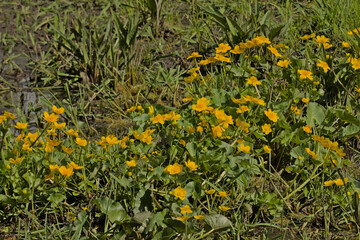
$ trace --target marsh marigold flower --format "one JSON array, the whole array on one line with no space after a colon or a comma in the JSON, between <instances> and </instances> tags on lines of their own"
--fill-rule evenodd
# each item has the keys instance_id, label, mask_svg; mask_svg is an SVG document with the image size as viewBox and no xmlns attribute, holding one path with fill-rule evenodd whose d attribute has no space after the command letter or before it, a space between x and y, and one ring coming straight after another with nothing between
<instances>
[{"instance_id":1,"label":"marsh marigold flower","mask_svg":"<svg viewBox=\"0 0 360 240\"><path fill-rule=\"evenodd\" d=\"M168 173L172 175L178 174L181 173L182 169L183 169L183 165L176 163L172 165L168 165L164 170L164 172Z\"/></svg>"},{"instance_id":2,"label":"marsh marigold flower","mask_svg":"<svg viewBox=\"0 0 360 240\"><path fill-rule=\"evenodd\" d=\"M185 216L178 217L177 220L182 221L188 221L186 220L190 219L190 217L185 215Z\"/></svg>"},{"instance_id":3,"label":"marsh marigold flower","mask_svg":"<svg viewBox=\"0 0 360 240\"><path fill-rule=\"evenodd\" d=\"M300 69L298 71L299 76L300 74L300 78L301 80L306 79L310 79L308 80L313 81L312 72L306 70Z\"/></svg>"},{"instance_id":4,"label":"marsh marigold flower","mask_svg":"<svg viewBox=\"0 0 360 240\"><path fill-rule=\"evenodd\" d=\"M67 165L70 167L71 167L76 170L79 170L85 167L81 166L80 166L75 163L72 161Z\"/></svg>"},{"instance_id":5,"label":"marsh marigold flower","mask_svg":"<svg viewBox=\"0 0 360 240\"><path fill-rule=\"evenodd\" d=\"M193 52L192 54L191 52L191 55L187 57L187 61L188 60L192 58L195 58L204 57L197 52Z\"/></svg>"},{"instance_id":6,"label":"marsh marigold flower","mask_svg":"<svg viewBox=\"0 0 360 240\"><path fill-rule=\"evenodd\" d=\"M334 183L334 181L332 180L328 181L325 181L324 184L325 187L332 186Z\"/></svg>"},{"instance_id":7,"label":"marsh marigold flower","mask_svg":"<svg viewBox=\"0 0 360 240\"><path fill-rule=\"evenodd\" d=\"M289 64L291 63L290 60L284 59L286 60L282 60L278 61L277 66L281 67L288 68Z\"/></svg>"},{"instance_id":8,"label":"marsh marigold flower","mask_svg":"<svg viewBox=\"0 0 360 240\"><path fill-rule=\"evenodd\" d=\"M265 110L264 112L267 117L273 122L277 122L279 118L277 114L278 113L273 112L270 108L269 110Z\"/></svg>"},{"instance_id":9,"label":"marsh marigold flower","mask_svg":"<svg viewBox=\"0 0 360 240\"><path fill-rule=\"evenodd\" d=\"M229 208L231 207L223 206L219 206L219 208L220 210L225 212L231 209Z\"/></svg>"},{"instance_id":10,"label":"marsh marigold flower","mask_svg":"<svg viewBox=\"0 0 360 240\"><path fill-rule=\"evenodd\" d=\"M187 214L187 213L191 214L192 212L191 207L188 205L183 206L185 207L180 207L181 211L181 214Z\"/></svg>"},{"instance_id":11,"label":"marsh marigold flower","mask_svg":"<svg viewBox=\"0 0 360 240\"><path fill-rule=\"evenodd\" d=\"M272 46L270 46L266 48L269 49L271 52L273 54L277 57L282 57L282 56L278 51L277 49Z\"/></svg>"},{"instance_id":12,"label":"marsh marigold flower","mask_svg":"<svg viewBox=\"0 0 360 240\"><path fill-rule=\"evenodd\" d=\"M229 44L220 43L218 47L216 49L215 47L216 53L224 53L228 52L231 48L229 45Z\"/></svg>"},{"instance_id":13,"label":"marsh marigold flower","mask_svg":"<svg viewBox=\"0 0 360 240\"><path fill-rule=\"evenodd\" d=\"M323 68L323 69L326 74L330 68L328 64L326 63L328 62L323 61L319 59L318 58L319 63L317 63L317 66Z\"/></svg>"},{"instance_id":14,"label":"marsh marigold flower","mask_svg":"<svg viewBox=\"0 0 360 240\"><path fill-rule=\"evenodd\" d=\"M192 171L196 171L199 166L195 164L195 162L188 160L186 163L185 161L185 165Z\"/></svg>"},{"instance_id":15,"label":"marsh marigold flower","mask_svg":"<svg viewBox=\"0 0 360 240\"><path fill-rule=\"evenodd\" d=\"M348 183L348 178L344 178L344 179L339 178L335 180L334 179L334 183L338 186L342 186Z\"/></svg>"},{"instance_id":16,"label":"marsh marigold flower","mask_svg":"<svg viewBox=\"0 0 360 240\"><path fill-rule=\"evenodd\" d=\"M217 191L215 189L211 189L209 190L205 190L205 193L210 195L215 193Z\"/></svg>"},{"instance_id":17,"label":"marsh marigold flower","mask_svg":"<svg viewBox=\"0 0 360 240\"><path fill-rule=\"evenodd\" d=\"M71 154L74 150L72 148L68 148L62 145L63 146L61 146L63 151L68 154Z\"/></svg>"},{"instance_id":18,"label":"marsh marigold flower","mask_svg":"<svg viewBox=\"0 0 360 240\"><path fill-rule=\"evenodd\" d=\"M223 197L227 197L228 196L226 192L222 191L219 192L219 193L214 196Z\"/></svg>"},{"instance_id":19,"label":"marsh marigold flower","mask_svg":"<svg viewBox=\"0 0 360 240\"><path fill-rule=\"evenodd\" d=\"M269 124L264 124L262 127L263 134L264 132L267 136L271 131L272 133L271 125Z\"/></svg>"},{"instance_id":20,"label":"marsh marigold flower","mask_svg":"<svg viewBox=\"0 0 360 240\"><path fill-rule=\"evenodd\" d=\"M342 45L344 48L350 48L351 46L349 42L344 42L343 40Z\"/></svg>"},{"instance_id":21,"label":"marsh marigold flower","mask_svg":"<svg viewBox=\"0 0 360 240\"><path fill-rule=\"evenodd\" d=\"M153 124L159 123L163 125L164 123L164 117L160 114L159 114L154 117L150 118L150 120L151 120Z\"/></svg>"},{"instance_id":22,"label":"marsh marigold flower","mask_svg":"<svg viewBox=\"0 0 360 240\"><path fill-rule=\"evenodd\" d=\"M270 153L271 152L271 148L267 145L265 145L264 144L263 149L266 153Z\"/></svg>"},{"instance_id":23,"label":"marsh marigold flower","mask_svg":"<svg viewBox=\"0 0 360 240\"><path fill-rule=\"evenodd\" d=\"M261 82L259 81L258 80L255 76L251 76L250 78L245 79L247 82L247 84L255 86L260 85L261 85Z\"/></svg>"},{"instance_id":24,"label":"marsh marigold flower","mask_svg":"<svg viewBox=\"0 0 360 240\"><path fill-rule=\"evenodd\" d=\"M88 140L84 139L77 137L75 141L75 142L77 145L85 147L87 145L87 141Z\"/></svg>"},{"instance_id":25,"label":"marsh marigold flower","mask_svg":"<svg viewBox=\"0 0 360 240\"><path fill-rule=\"evenodd\" d=\"M213 127L212 129L212 133L214 138L218 138L218 137L220 138L221 137L224 130L221 128L222 127L218 125L218 126Z\"/></svg>"},{"instance_id":26,"label":"marsh marigold flower","mask_svg":"<svg viewBox=\"0 0 360 240\"><path fill-rule=\"evenodd\" d=\"M310 101L310 98L302 98L302 100L301 101L306 104Z\"/></svg>"},{"instance_id":27,"label":"marsh marigold flower","mask_svg":"<svg viewBox=\"0 0 360 240\"><path fill-rule=\"evenodd\" d=\"M26 129L28 125L28 123L25 123L17 122L15 126L15 128L20 129Z\"/></svg>"},{"instance_id":28,"label":"marsh marigold flower","mask_svg":"<svg viewBox=\"0 0 360 240\"><path fill-rule=\"evenodd\" d=\"M137 165L135 160L129 160L131 161L126 161L126 165L129 167L135 167Z\"/></svg>"},{"instance_id":29,"label":"marsh marigold flower","mask_svg":"<svg viewBox=\"0 0 360 240\"><path fill-rule=\"evenodd\" d=\"M318 155L314 153L316 152L311 151L310 148L305 148L306 151L312 158L313 159L315 160L318 156Z\"/></svg>"},{"instance_id":30,"label":"marsh marigold flower","mask_svg":"<svg viewBox=\"0 0 360 240\"><path fill-rule=\"evenodd\" d=\"M182 188L180 186L178 187L175 189L174 188L174 193L173 193L175 197L180 198L178 199L184 200L186 196L186 189Z\"/></svg>"},{"instance_id":31,"label":"marsh marigold flower","mask_svg":"<svg viewBox=\"0 0 360 240\"><path fill-rule=\"evenodd\" d=\"M360 58L356 59L358 58L352 58L351 61L352 67L355 71L356 70L360 69Z\"/></svg>"},{"instance_id":32,"label":"marsh marigold flower","mask_svg":"<svg viewBox=\"0 0 360 240\"><path fill-rule=\"evenodd\" d=\"M309 133L309 134L312 133L312 130L310 125L307 125L302 127L304 132Z\"/></svg>"},{"instance_id":33,"label":"marsh marigold flower","mask_svg":"<svg viewBox=\"0 0 360 240\"><path fill-rule=\"evenodd\" d=\"M57 108L54 104L52 107L52 110L55 112L53 113L60 114L64 113L64 108L63 107Z\"/></svg>"},{"instance_id":34,"label":"marsh marigold flower","mask_svg":"<svg viewBox=\"0 0 360 240\"><path fill-rule=\"evenodd\" d=\"M70 165L68 168L64 166L62 166L57 170L59 171L61 175L65 176L67 178L73 175L73 169Z\"/></svg>"},{"instance_id":35,"label":"marsh marigold flower","mask_svg":"<svg viewBox=\"0 0 360 240\"><path fill-rule=\"evenodd\" d=\"M43 117L45 121L47 121L49 123L53 123L57 121L59 117L59 116L53 113L50 114L50 116L48 112L44 112L44 117Z\"/></svg>"},{"instance_id":36,"label":"marsh marigold flower","mask_svg":"<svg viewBox=\"0 0 360 240\"><path fill-rule=\"evenodd\" d=\"M24 159L24 157L19 157L15 159L11 158L9 160L10 163L15 164L20 164Z\"/></svg>"},{"instance_id":37,"label":"marsh marigold flower","mask_svg":"<svg viewBox=\"0 0 360 240\"><path fill-rule=\"evenodd\" d=\"M202 215L195 215L194 218L201 221L202 220L204 219L204 216Z\"/></svg>"},{"instance_id":38,"label":"marsh marigold flower","mask_svg":"<svg viewBox=\"0 0 360 240\"><path fill-rule=\"evenodd\" d=\"M311 33L313 34L301 36L300 39L303 40L307 40L311 38L314 38L315 37L315 33Z\"/></svg>"},{"instance_id":39,"label":"marsh marigold flower","mask_svg":"<svg viewBox=\"0 0 360 240\"><path fill-rule=\"evenodd\" d=\"M199 99L198 99L196 104L192 105L192 109L199 112L205 111L209 111L213 110L213 108L208 106L210 102L211 101L204 97Z\"/></svg>"},{"instance_id":40,"label":"marsh marigold flower","mask_svg":"<svg viewBox=\"0 0 360 240\"><path fill-rule=\"evenodd\" d=\"M243 144L241 144L240 147L238 147L240 151L245 153L249 153L251 149L250 146L246 146Z\"/></svg>"}]
</instances>

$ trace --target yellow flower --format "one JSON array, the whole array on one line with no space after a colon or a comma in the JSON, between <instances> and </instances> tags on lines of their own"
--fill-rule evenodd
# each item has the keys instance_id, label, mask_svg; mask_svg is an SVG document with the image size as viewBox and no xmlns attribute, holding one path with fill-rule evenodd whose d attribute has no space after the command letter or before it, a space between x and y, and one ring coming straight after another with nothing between
<instances>
[{"instance_id":1,"label":"yellow flower","mask_svg":"<svg viewBox=\"0 0 360 240\"><path fill-rule=\"evenodd\" d=\"M55 177L53 172L50 172L50 173L44 176L45 177L44 180L47 181L54 179L54 177Z\"/></svg>"},{"instance_id":2,"label":"yellow flower","mask_svg":"<svg viewBox=\"0 0 360 240\"><path fill-rule=\"evenodd\" d=\"M231 53L236 54L240 54L244 52L245 50L246 49L242 48L238 45L236 45L233 50L230 50Z\"/></svg>"},{"instance_id":3,"label":"yellow flower","mask_svg":"<svg viewBox=\"0 0 360 240\"><path fill-rule=\"evenodd\" d=\"M240 151L245 153L249 153L251 149L250 146L246 146L243 144L241 144L240 147L238 147Z\"/></svg>"},{"instance_id":4,"label":"yellow flower","mask_svg":"<svg viewBox=\"0 0 360 240\"><path fill-rule=\"evenodd\" d=\"M182 99L182 101L186 102L194 100L192 99L194 98L190 95Z\"/></svg>"},{"instance_id":5,"label":"yellow flower","mask_svg":"<svg viewBox=\"0 0 360 240\"><path fill-rule=\"evenodd\" d=\"M76 137L78 137L78 130L75 131L74 129L68 129L70 130L64 132L66 133L64 134Z\"/></svg>"},{"instance_id":6,"label":"yellow flower","mask_svg":"<svg viewBox=\"0 0 360 240\"><path fill-rule=\"evenodd\" d=\"M276 122L277 122L279 118L277 114L278 113L273 112L270 108L269 110L265 110L264 112L265 114L271 121Z\"/></svg>"},{"instance_id":7,"label":"yellow flower","mask_svg":"<svg viewBox=\"0 0 360 240\"><path fill-rule=\"evenodd\" d=\"M231 48L229 45L230 44L226 44L220 43L218 47L216 49L215 47L216 53L224 53L228 52Z\"/></svg>"},{"instance_id":8,"label":"yellow flower","mask_svg":"<svg viewBox=\"0 0 360 240\"><path fill-rule=\"evenodd\" d=\"M352 58L351 61L352 67L355 71L356 70L360 69L360 58L356 59L358 58Z\"/></svg>"},{"instance_id":9,"label":"yellow flower","mask_svg":"<svg viewBox=\"0 0 360 240\"><path fill-rule=\"evenodd\" d=\"M328 43L330 39L325 37L324 35L320 36L315 36L317 37L313 40L318 43L319 43L319 48L321 45L322 44Z\"/></svg>"},{"instance_id":10,"label":"yellow flower","mask_svg":"<svg viewBox=\"0 0 360 240\"><path fill-rule=\"evenodd\" d=\"M344 180L340 178L337 179L333 181L337 186L342 186L348 183L348 178L344 178Z\"/></svg>"},{"instance_id":11,"label":"yellow flower","mask_svg":"<svg viewBox=\"0 0 360 240\"><path fill-rule=\"evenodd\" d=\"M227 57L223 56L225 55L220 54L216 54L215 59L218 61L230 63L231 61L231 59Z\"/></svg>"},{"instance_id":12,"label":"yellow flower","mask_svg":"<svg viewBox=\"0 0 360 240\"><path fill-rule=\"evenodd\" d=\"M49 168L51 171L55 171L59 169L59 167L56 163L56 165L51 165L50 163Z\"/></svg>"},{"instance_id":13,"label":"yellow flower","mask_svg":"<svg viewBox=\"0 0 360 240\"><path fill-rule=\"evenodd\" d=\"M136 111L137 107L135 106L133 106L129 108L128 107L127 112L132 112Z\"/></svg>"},{"instance_id":14,"label":"yellow flower","mask_svg":"<svg viewBox=\"0 0 360 240\"><path fill-rule=\"evenodd\" d=\"M264 124L262 127L263 134L264 132L267 136L271 131L272 133L271 125L269 124Z\"/></svg>"},{"instance_id":15,"label":"yellow flower","mask_svg":"<svg viewBox=\"0 0 360 240\"><path fill-rule=\"evenodd\" d=\"M71 154L74 150L70 148L68 148L62 145L63 146L61 146L63 151L68 154Z\"/></svg>"},{"instance_id":16,"label":"yellow flower","mask_svg":"<svg viewBox=\"0 0 360 240\"><path fill-rule=\"evenodd\" d=\"M266 153L270 153L271 152L271 148L267 145L263 145L263 148Z\"/></svg>"},{"instance_id":17,"label":"yellow flower","mask_svg":"<svg viewBox=\"0 0 360 240\"><path fill-rule=\"evenodd\" d=\"M204 219L204 216L202 215L195 215L194 218L201 221L202 220Z\"/></svg>"},{"instance_id":18,"label":"yellow flower","mask_svg":"<svg viewBox=\"0 0 360 240\"><path fill-rule=\"evenodd\" d=\"M159 123L163 125L164 123L164 117L160 114L159 114L156 116L149 119L151 120L153 124Z\"/></svg>"},{"instance_id":19,"label":"yellow flower","mask_svg":"<svg viewBox=\"0 0 360 240\"><path fill-rule=\"evenodd\" d=\"M360 86L359 88L355 87L354 90L358 93L360 93Z\"/></svg>"},{"instance_id":20,"label":"yellow flower","mask_svg":"<svg viewBox=\"0 0 360 240\"><path fill-rule=\"evenodd\" d=\"M271 52L273 54L277 57L282 57L282 56L278 51L277 49L272 46L270 46L266 48L269 49Z\"/></svg>"},{"instance_id":21,"label":"yellow flower","mask_svg":"<svg viewBox=\"0 0 360 240\"><path fill-rule=\"evenodd\" d=\"M324 184L325 187L332 186L335 182L332 180L328 181L325 181Z\"/></svg>"},{"instance_id":22,"label":"yellow flower","mask_svg":"<svg viewBox=\"0 0 360 240\"><path fill-rule=\"evenodd\" d=\"M181 115L179 114L177 114L173 111L169 112L171 113L166 114L163 116L165 121L174 120L172 121L176 122L181 119Z\"/></svg>"},{"instance_id":23,"label":"yellow flower","mask_svg":"<svg viewBox=\"0 0 360 240\"><path fill-rule=\"evenodd\" d=\"M180 186L175 189L174 190L174 196L182 200L184 200L186 196L186 189L182 188Z\"/></svg>"},{"instance_id":24,"label":"yellow flower","mask_svg":"<svg viewBox=\"0 0 360 240\"><path fill-rule=\"evenodd\" d=\"M190 56L187 57L187 61L188 60L192 58L195 58L204 57L197 52L193 52Z\"/></svg>"},{"instance_id":25,"label":"yellow flower","mask_svg":"<svg viewBox=\"0 0 360 240\"><path fill-rule=\"evenodd\" d=\"M84 139L77 137L75 141L75 143L79 145L80 146L86 147L85 146L87 145L87 141L88 140Z\"/></svg>"},{"instance_id":26,"label":"yellow flower","mask_svg":"<svg viewBox=\"0 0 360 240\"><path fill-rule=\"evenodd\" d=\"M216 190L215 189L211 189L209 190L205 190L205 193L210 195L215 193Z\"/></svg>"},{"instance_id":27,"label":"yellow flower","mask_svg":"<svg viewBox=\"0 0 360 240\"><path fill-rule=\"evenodd\" d=\"M290 110L294 112L295 114L300 115L301 114L301 110L296 106L291 106Z\"/></svg>"},{"instance_id":28,"label":"yellow flower","mask_svg":"<svg viewBox=\"0 0 360 240\"><path fill-rule=\"evenodd\" d=\"M218 126L213 127L212 129L212 133L214 137L215 138L219 137L220 138L222 136L223 130L221 127L221 126L218 125Z\"/></svg>"},{"instance_id":29,"label":"yellow flower","mask_svg":"<svg viewBox=\"0 0 360 240\"><path fill-rule=\"evenodd\" d=\"M219 193L214 196L223 197L227 197L228 196L226 192L222 191L219 192Z\"/></svg>"},{"instance_id":30,"label":"yellow flower","mask_svg":"<svg viewBox=\"0 0 360 240\"><path fill-rule=\"evenodd\" d=\"M192 171L196 171L199 166L195 164L195 162L188 160L186 163L185 161L185 165Z\"/></svg>"},{"instance_id":31,"label":"yellow flower","mask_svg":"<svg viewBox=\"0 0 360 240\"><path fill-rule=\"evenodd\" d=\"M245 79L247 82L247 84L255 86L257 85L261 85L261 82L259 81L258 80L255 76L251 76L250 78Z\"/></svg>"},{"instance_id":32,"label":"yellow flower","mask_svg":"<svg viewBox=\"0 0 360 240\"><path fill-rule=\"evenodd\" d=\"M311 38L314 38L315 37L315 33L313 33L309 35L305 35L299 38L302 40L307 40Z\"/></svg>"},{"instance_id":33,"label":"yellow flower","mask_svg":"<svg viewBox=\"0 0 360 240\"><path fill-rule=\"evenodd\" d=\"M310 101L310 98L302 98L302 102L306 104Z\"/></svg>"},{"instance_id":34,"label":"yellow flower","mask_svg":"<svg viewBox=\"0 0 360 240\"><path fill-rule=\"evenodd\" d=\"M189 70L187 71L192 74L197 73L198 70L200 70L200 67L195 67L197 68L193 68Z\"/></svg>"},{"instance_id":35,"label":"yellow flower","mask_svg":"<svg viewBox=\"0 0 360 240\"><path fill-rule=\"evenodd\" d=\"M15 159L11 158L9 159L10 163L15 164L20 164L24 159L24 157L19 157Z\"/></svg>"},{"instance_id":36,"label":"yellow flower","mask_svg":"<svg viewBox=\"0 0 360 240\"><path fill-rule=\"evenodd\" d=\"M15 128L20 129L26 129L28 125L28 123L25 123L17 122L15 126Z\"/></svg>"},{"instance_id":37,"label":"yellow flower","mask_svg":"<svg viewBox=\"0 0 360 240\"><path fill-rule=\"evenodd\" d=\"M80 166L75 163L72 161L68 164L69 166L70 167L76 170L79 170L85 167L81 166Z\"/></svg>"},{"instance_id":38,"label":"yellow flower","mask_svg":"<svg viewBox=\"0 0 360 240\"><path fill-rule=\"evenodd\" d=\"M185 215L185 216L178 217L177 220L182 221L188 221L186 220L190 219L190 217Z\"/></svg>"},{"instance_id":39,"label":"yellow flower","mask_svg":"<svg viewBox=\"0 0 360 240\"><path fill-rule=\"evenodd\" d=\"M246 133L250 132L249 131L250 124L244 121L239 120L241 119L236 119L235 122L236 126L240 128L239 129L245 132Z\"/></svg>"},{"instance_id":40,"label":"yellow flower","mask_svg":"<svg viewBox=\"0 0 360 240\"><path fill-rule=\"evenodd\" d=\"M288 67L291 62L290 60L286 59L284 60L282 60L278 61L277 66L281 67L288 68Z\"/></svg>"},{"instance_id":41,"label":"yellow flower","mask_svg":"<svg viewBox=\"0 0 360 240\"><path fill-rule=\"evenodd\" d=\"M126 165L129 167L135 167L137 165L135 160L129 160L131 161L126 161Z\"/></svg>"},{"instance_id":42,"label":"yellow flower","mask_svg":"<svg viewBox=\"0 0 360 240\"><path fill-rule=\"evenodd\" d=\"M66 122L60 123L54 122L54 126L53 127L57 129L62 129L66 127Z\"/></svg>"},{"instance_id":43,"label":"yellow flower","mask_svg":"<svg viewBox=\"0 0 360 240\"><path fill-rule=\"evenodd\" d=\"M316 160L315 159L319 156L314 153L316 152L311 151L310 148L305 148L306 152L312 157L312 159Z\"/></svg>"},{"instance_id":44,"label":"yellow flower","mask_svg":"<svg viewBox=\"0 0 360 240\"><path fill-rule=\"evenodd\" d=\"M305 70L299 69L298 72L299 76L300 74L300 79L302 80L307 78L308 79L312 81L313 79L312 75L311 77L312 73L312 72Z\"/></svg>"},{"instance_id":45,"label":"yellow flower","mask_svg":"<svg viewBox=\"0 0 360 240\"><path fill-rule=\"evenodd\" d=\"M164 170L164 172L168 173L172 175L175 175L181 173L182 169L183 169L183 165L176 163L172 165L168 165Z\"/></svg>"},{"instance_id":46,"label":"yellow flower","mask_svg":"<svg viewBox=\"0 0 360 240\"><path fill-rule=\"evenodd\" d=\"M319 59L318 58L319 64L318 62L317 66L323 68L324 72L327 73L330 68L328 64L326 63L328 62L323 61Z\"/></svg>"},{"instance_id":47,"label":"yellow flower","mask_svg":"<svg viewBox=\"0 0 360 240\"><path fill-rule=\"evenodd\" d=\"M220 210L225 212L231 209L230 207L224 206L219 206L219 208Z\"/></svg>"},{"instance_id":48,"label":"yellow flower","mask_svg":"<svg viewBox=\"0 0 360 240\"><path fill-rule=\"evenodd\" d=\"M199 99L198 99L196 104L192 105L192 109L196 111L202 112L203 111L209 111L213 110L213 108L208 106L210 102L210 100L209 100L204 97Z\"/></svg>"},{"instance_id":49,"label":"yellow flower","mask_svg":"<svg viewBox=\"0 0 360 240\"><path fill-rule=\"evenodd\" d=\"M243 105L241 105L241 107L240 105L238 109L237 107L236 113L240 113L240 114L250 110L247 106Z\"/></svg>"},{"instance_id":50,"label":"yellow flower","mask_svg":"<svg viewBox=\"0 0 360 240\"><path fill-rule=\"evenodd\" d=\"M4 110L4 115L8 121L9 120L12 119L16 119L16 116L12 113L5 111Z\"/></svg>"},{"instance_id":51,"label":"yellow flower","mask_svg":"<svg viewBox=\"0 0 360 240\"><path fill-rule=\"evenodd\" d=\"M187 214L187 213L191 214L192 212L191 207L189 205L185 205L185 206L180 208L181 210L181 214Z\"/></svg>"},{"instance_id":52,"label":"yellow flower","mask_svg":"<svg viewBox=\"0 0 360 240\"><path fill-rule=\"evenodd\" d=\"M352 30L348 31L348 34L351 36L355 35L353 34L358 35L359 34L360 28L358 28L360 27L356 28Z\"/></svg>"},{"instance_id":53,"label":"yellow flower","mask_svg":"<svg viewBox=\"0 0 360 240\"><path fill-rule=\"evenodd\" d=\"M349 42L344 42L343 40L342 45L344 48L350 48L351 46Z\"/></svg>"},{"instance_id":54,"label":"yellow flower","mask_svg":"<svg viewBox=\"0 0 360 240\"><path fill-rule=\"evenodd\" d=\"M312 130L310 125L307 125L302 127L304 132L309 133L309 134L312 133Z\"/></svg>"},{"instance_id":55,"label":"yellow flower","mask_svg":"<svg viewBox=\"0 0 360 240\"><path fill-rule=\"evenodd\" d=\"M251 40L254 45L259 46L260 46L266 43L267 44L271 44L270 40L268 40L270 39L263 36L259 36L257 37L256 37Z\"/></svg>"},{"instance_id":56,"label":"yellow flower","mask_svg":"<svg viewBox=\"0 0 360 240\"><path fill-rule=\"evenodd\" d=\"M71 176L72 176L73 172L73 169L70 165L67 169L65 166L61 166L58 170L59 170L60 174L66 177L67 178Z\"/></svg>"},{"instance_id":57,"label":"yellow flower","mask_svg":"<svg viewBox=\"0 0 360 240\"><path fill-rule=\"evenodd\" d=\"M52 110L55 112L53 113L60 114L64 113L64 108L63 107L57 108L54 104L52 107Z\"/></svg>"},{"instance_id":58,"label":"yellow flower","mask_svg":"<svg viewBox=\"0 0 360 240\"><path fill-rule=\"evenodd\" d=\"M44 112L44 117L43 117L45 121L47 121L49 123L53 123L57 121L59 117L59 116L53 113L50 114L50 116L48 112Z\"/></svg>"},{"instance_id":59,"label":"yellow flower","mask_svg":"<svg viewBox=\"0 0 360 240\"><path fill-rule=\"evenodd\" d=\"M197 126L196 129L197 132L203 132L204 130L202 126Z\"/></svg>"}]
</instances>

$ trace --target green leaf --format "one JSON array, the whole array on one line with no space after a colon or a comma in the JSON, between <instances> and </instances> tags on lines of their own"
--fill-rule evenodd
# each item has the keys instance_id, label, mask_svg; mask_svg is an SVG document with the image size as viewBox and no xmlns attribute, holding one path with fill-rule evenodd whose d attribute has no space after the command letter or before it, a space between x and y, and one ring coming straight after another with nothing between
<instances>
[{"instance_id":1,"label":"green leaf","mask_svg":"<svg viewBox=\"0 0 360 240\"><path fill-rule=\"evenodd\" d=\"M360 127L358 125L354 125L352 124L350 125L349 125L342 129L341 134L344 137L349 137L354 136L360 134Z\"/></svg>"},{"instance_id":2,"label":"green leaf","mask_svg":"<svg viewBox=\"0 0 360 240\"><path fill-rule=\"evenodd\" d=\"M147 211L143 212L140 212L135 214L133 218L134 221L140 224L142 224L151 217L152 213Z\"/></svg>"},{"instance_id":3,"label":"green leaf","mask_svg":"<svg viewBox=\"0 0 360 240\"><path fill-rule=\"evenodd\" d=\"M319 104L314 102L310 102L307 109L307 120L306 122L313 127L315 127L315 122L320 125L321 125L325 118L325 108Z\"/></svg>"},{"instance_id":4,"label":"green leaf","mask_svg":"<svg viewBox=\"0 0 360 240\"><path fill-rule=\"evenodd\" d=\"M51 202L51 206L54 207L55 207L61 202L66 199L66 196L61 193L53 193L46 199Z\"/></svg>"},{"instance_id":5,"label":"green leaf","mask_svg":"<svg viewBox=\"0 0 360 240\"><path fill-rule=\"evenodd\" d=\"M219 214L213 214L211 215L206 215L204 219L207 224L213 229L217 231L223 231L227 229L232 227L232 224L230 220L224 216Z\"/></svg>"},{"instance_id":6,"label":"green leaf","mask_svg":"<svg viewBox=\"0 0 360 240\"><path fill-rule=\"evenodd\" d=\"M351 123L355 125L360 126L360 121L353 115L349 113L344 110L340 109L333 109L334 114L343 121L349 123Z\"/></svg>"},{"instance_id":7,"label":"green leaf","mask_svg":"<svg viewBox=\"0 0 360 240\"><path fill-rule=\"evenodd\" d=\"M187 149L189 153L192 158L195 158L196 155L195 144L191 142L186 144L186 149Z\"/></svg>"},{"instance_id":8,"label":"green leaf","mask_svg":"<svg viewBox=\"0 0 360 240\"><path fill-rule=\"evenodd\" d=\"M100 210L103 214L107 215L111 222L122 222L128 220L130 218L120 203L116 202L111 199L107 197L103 197L105 198L100 198L95 201L95 202L100 209Z\"/></svg>"}]
</instances>

